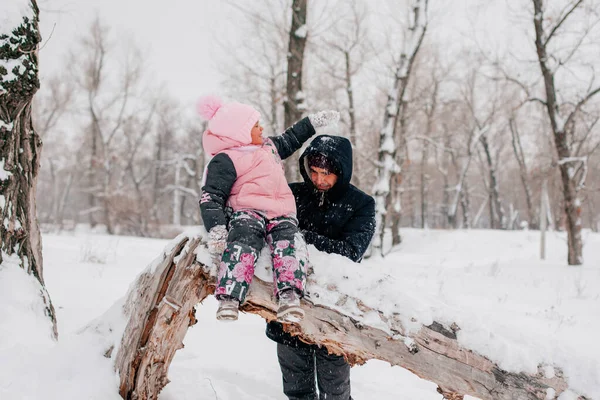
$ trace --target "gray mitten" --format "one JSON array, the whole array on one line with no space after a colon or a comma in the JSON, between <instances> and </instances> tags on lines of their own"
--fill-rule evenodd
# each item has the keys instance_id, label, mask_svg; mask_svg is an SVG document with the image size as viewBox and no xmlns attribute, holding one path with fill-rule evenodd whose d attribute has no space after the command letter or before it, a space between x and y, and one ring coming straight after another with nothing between
<instances>
[{"instance_id":1,"label":"gray mitten","mask_svg":"<svg viewBox=\"0 0 600 400\"><path fill-rule=\"evenodd\" d=\"M228 233L226 227L223 225L217 225L210 229L209 234L208 243L207 241L209 253L214 257L220 257L224 251L226 247L227 243L227 237Z\"/></svg>"},{"instance_id":2,"label":"gray mitten","mask_svg":"<svg viewBox=\"0 0 600 400\"><path fill-rule=\"evenodd\" d=\"M338 111L332 110L324 110L326 111L321 111L308 115L309 120L314 128L318 128L337 123L339 121L340 115Z\"/></svg>"}]
</instances>

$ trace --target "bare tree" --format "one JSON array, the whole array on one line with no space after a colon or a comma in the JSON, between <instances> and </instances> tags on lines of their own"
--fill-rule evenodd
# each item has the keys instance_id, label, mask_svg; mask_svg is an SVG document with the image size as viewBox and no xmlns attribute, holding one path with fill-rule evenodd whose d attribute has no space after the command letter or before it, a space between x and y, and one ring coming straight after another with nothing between
<instances>
[{"instance_id":1,"label":"bare tree","mask_svg":"<svg viewBox=\"0 0 600 400\"><path fill-rule=\"evenodd\" d=\"M180 124L179 117L180 111L172 101L163 99L158 105L157 112L153 149L152 164L152 181L149 196L151 203L151 211L152 217L155 222L164 221L169 217L165 211L170 207L162 200L165 193L165 188L171 180L172 175L168 168L172 154L177 150L177 131ZM201 139L202 131L197 129L196 133Z\"/></svg>"},{"instance_id":2,"label":"bare tree","mask_svg":"<svg viewBox=\"0 0 600 400\"><path fill-rule=\"evenodd\" d=\"M355 92L353 81L362 68L364 68L370 53L370 45L368 37L367 19L369 15L367 9L361 6L357 0L353 0L345 4L345 9L335 9L340 14L338 23L328 30L327 35L319 41L320 47L316 57L325 65L325 70L318 84L325 90L343 91L347 106L347 122L348 128L347 135L354 148L358 147L357 118ZM331 81L334 87L326 84ZM336 107L340 108L336 101Z\"/></svg>"},{"instance_id":3,"label":"bare tree","mask_svg":"<svg viewBox=\"0 0 600 400\"><path fill-rule=\"evenodd\" d=\"M62 230L65 206L73 184L79 175L79 169L74 167L71 155L63 150L69 147L64 132L57 128L59 120L69 112L75 96L74 86L69 78L61 74L50 77L35 97L32 106L32 116L35 129L44 141L44 152L41 159L42 169L40 173L40 182L46 186L42 196L38 196L37 203L42 222L50 222L55 229Z\"/></svg>"},{"instance_id":4,"label":"bare tree","mask_svg":"<svg viewBox=\"0 0 600 400\"><path fill-rule=\"evenodd\" d=\"M463 219L462 222L462 227L467 229L471 228L470 205L470 198L468 178L468 174L475 151L475 146L479 138L484 133L475 129L471 129L468 135L468 139L466 147L466 153L461 157L454 151L450 151L450 157L456 173L456 183L453 188L454 194L452 197L448 211L448 220L451 226L458 227L457 213L459 202L461 206Z\"/></svg>"},{"instance_id":5,"label":"bare tree","mask_svg":"<svg viewBox=\"0 0 600 400\"><path fill-rule=\"evenodd\" d=\"M199 127L193 126L188 128L181 142L186 144L178 147L186 150L180 154L180 175L183 175L177 188L179 189L181 202L180 203L180 215L187 223L196 224L200 224L198 204L198 197L197 193L200 193L203 183L204 171L206 160L201 140L202 126Z\"/></svg>"},{"instance_id":6,"label":"bare tree","mask_svg":"<svg viewBox=\"0 0 600 400\"><path fill-rule=\"evenodd\" d=\"M74 100L74 86L69 78L63 75L58 75L50 77L46 82L45 90L41 90L42 97L38 94L34 99L33 104L33 120L36 129L39 133L40 137L45 140L56 126L60 118L68 111Z\"/></svg>"},{"instance_id":7,"label":"bare tree","mask_svg":"<svg viewBox=\"0 0 600 400\"><path fill-rule=\"evenodd\" d=\"M436 166L439 172L442 176L443 184L441 188L442 192L442 200L441 209L443 217L442 226L456 229L459 225L457 216L458 212L458 203L461 202L463 209L463 214L468 214L468 198L469 194L466 185L466 172L461 175L462 169L459 167L457 158L458 146L453 144L453 140L458 132L464 129L462 125L460 112L461 110L460 103L453 101L447 101L440 104L439 122L441 126L440 135L440 145L436 146ZM453 170L455 173L457 182L456 186L451 184L451 174Z\"/></svg>"},{"instance_id":8,"label":"bare tree","mask_svg":"<svg viewBox=\"0 0 600 400\"><path fill-rule=\"evenodd\" d=\"M83 39L82 44L88 51L88 56L81 67L82 75L78 83L87 93L87 110L90 116L89 135L89 141L90 151L87 170L88 184L87 192L88 196L88 210L84 211L88 215L90 226L94 228L97 223L96 212L100 209L97 205L97 199L98 183L97 172L100 162L100 146L99 142L100 130L100 117L94 106L95 99L99 96L99 91L103 78L106 50L106 28L102 27L99 18L96 18L91 28L90 37ZM72 54L72 60L77 60L82 54ZM76 73L76 76L81 75Z\"/></svg>"},{"instance_id":9,"label":"bare tree","mask_svg":"<svg viewBox=\"0 0 600 400\"><path fill-rule=\"evenodd\" d=\"M507 222L503 205L500 198L500 194L497 170L497 161L494 161L487 134L482 134L479 140L485 156L485 163L489 174L487 187L489 199L488 203L490 208L490 227L493 229L505 229L507 226Z\"/></svg>"},{"instance_id":10,"label":"bare tree","mask_svg":"<svg viewBox=\"0 0 600 400\"><path fill-rule=\"evenodd\" d=\"M35 0L23 0L29 4L28 13L20 18L6 18L10 25L0 27L0 220L4 221L0 226L0 265L20 267L37 280L39 292L44 304L44 312L51 322L51 334L54 338L58 336L55 311L44 283L41 236L37 222L35 197L42 145L41 140L33 126L31 105L35 94L39 88L38 69L38 45L41 40L38 27L39 17L39 10ZM16 23L11 27L10 22Z\"/></svg>"},{"instance_id":11,"label":"bare tree","mask_svg":"<svg viewBox=\"0 0 600 400\"><path fill-rule=\"evenodd\" d=\"M573 146L573 139L576 133L577 122L586 104L600 92L600 88L594 80L594 69L592 65L592 78L587 88L579 94L574 102L562 101L558 94L557 81L559 77L557 71L572 59L573 55L579 50L586 33L582 34L574 43L565 50L564 42L552 48L553 42L557 41L560 33L564 31L572 16L577 12L587 12L583 7L584 0L571 0L560 10L554 15L546 15L547 6L543 0L532 0L533 8L533 24L535 31L535 44L537 57L544 83L545 100L540 100L545 107L554 138L554 144L558 157L557 165L561 176L564 207L568 237L568 265L579 265L583 263L583 243L581 234L582 222L581 218L582 206L579 193L584 185L588 160L586 156L576 156Z\"/></svg>"},{"instance_id":12,"label":"bare tree","mask_svg":"<svg viewBox=\"0 0 600 400\"><path fill-rule=\"evenodd\" d=\"M233 11L237 11L244 15L241 21L235 21L236 31L240 32L239 39L243 44L234 40L228 43L217 41L219 46L226 50L226 61L221 64L229 66L222 72L227 76L224 85L231 97L251 103L260 110L262 119L270 134L276 134L284 130L282 105L286 94L286 79L287 52L289 44L289 16L291 9L291 0L284 0L276 2L268 0L257 1L252 2L251 6L245 7L234 1L227 2ZM257 37L256 41L250 42L246 41L248 36ZM236 48L235 53L228 50L232 48Z\"/></svg>"},{"instance_id":13,"label":"bare tree","mask_svg":"<svg viewBox=\"0 0 600 400\"><path fill-rule=\"evenodd\" d=\"M392 195L394 191L393 185L399 178L400 168L397 160L396 127L404 117L404 98L413 63L423 41L427 26L427 0L412 0L410 4L410 26L405 35L405 42L400 52L400 57L396 65L392 86L388 93L387 103L384 111L383 126L380 132L377 169L375 186L373 191L376 203L376 229L372 246L375 254L383 256L383 240L387 221L386 217L391 210L393 200Z\"/></svg>"},{"instance_id":14,"label":"bare tree","mask_svg":"<svg viewBox=\"0 0 600 400\"><path fill-rule=\"evenodd\" d=\"M88 187L84 189L88 194L88 209L83 212L90 215L90 223L93 227L98 221L96 216L99 211L108 233L115 233L115 206L119 203L121 194L114 192L122 182L117 171L121 159L119 149L126 146L125 132L127 122L132 120L140 111L134 108L140 102L135 99L143 75L141 54L134 46L128 50L121 66L115 66L116 72L111 71L111 62L115 62L114 52L109 43L110 37L108 30L97 17L90 30L89 35L83 38L80 48L73 55L73 73L85 98L85 109L88 137L87 146L89 146Z\"/></svg>"},{"instance_id":15,"label":"bare tree","mask_svg":"<svg viewBox=\"0 0 600 400\"><path fill-rule=\"evenodd\" d=\"M463 92L463 99L469 110L473 126L478 132L478 141L483 151L483 163L487 169L487 177L484 177L489 198L488 203L490 214L490 227L493 229L506 228L505 212L500 197L496 165L490 145L490 137L502 130L498 123L502 109L507 103L498 81L493 81L486 79L482 71L485 65L477 65L469 74L465 82L465 88Z\"/></svg>"},{"instance_id":16,"label":"bare tree","mask_svg":"<svg viewBox=\"0 0 600 400\"><path fill-rule=\"evenodd\" d=\"M425 125L425 130L423 134L420 171L420 191L421 205L420 209L421 219L421 228L428 228L429 200L429 194L431 177L428 171L430 154L430 137L434 128L435 115L437 110L440 82L438 78L434 76L430 96L426 101L424 111L426 120ZM435 76L435 70L431 73Z\"/></svg>"},{"instance_id":17,"label":"bare tree","mask_svg":"<svg viewBox=\"0 0 600 400\"><path fill-rule=\"evenodd\" d=\"M530 184L528 169L526 164L525 155L521 141L521 136L513 116L509 120L509 128L511 132L513 152L518 163L521 181L525 195L527 210L528 222L528 226L533 229L538 229L538 221L533 204L532 195L532 190Z\"/></svg>"},{"instance_id":18,"label":"bare tree","mask_svg":"<svg viewBox=\"0 0 600 400\"><path fill-rule=\"evenodd\" d=\"M148 227L151 216L151 206L147 188L149 187L154 168L152 157L150 137L154 133L152 128L155 117L158 99L153 99L144 112L140 111L138 115L132 115L124 122L122 131L125 144L125 152L120 158L120 175L116 184L115 192L121 200L120 204L112 204L112 211L121 223L126 221L128 228L127 232L141 236L149 236Z\"/></svg>"},{"instance_id":19,"label":"bare tree","mask_svg":"<svg viewBox=\"0 0 600 400\"><path fill-rule=\"evenodd\" d=\"M302 89L302 76L304 61L304 52L307 40L308 30L306 23L308 0L293 0L292 5L292 13L291 26L289 32L289 37L287 59L287 76L286 95L283 103L284 107L284 123L285 127L291 126L302 117L302 115L306 109L305 99L305 95ZM294 181L298 179L297 155L288 159L285 165L286 175L289 181Z\"/></svg>"},{"instance_id":20,"label":"bare tree","mask_svg":"<svg viewBox=\"0 0 600 400\"><path fill-rule=\"evenodd\" d=\"M441 207L441 212L443 216L442 227L446 228L454 226L448 217L450 208L450 192L451 190L449 176L450 156L449 152L444 149L436 148L435 155L436 168L442 176L443 185L442 186ZM442 127L441 132L442 136L441 141L444 147L449 146L450 138L449 130L446 123L442 121Z\"/></svg>"}]
</instances>

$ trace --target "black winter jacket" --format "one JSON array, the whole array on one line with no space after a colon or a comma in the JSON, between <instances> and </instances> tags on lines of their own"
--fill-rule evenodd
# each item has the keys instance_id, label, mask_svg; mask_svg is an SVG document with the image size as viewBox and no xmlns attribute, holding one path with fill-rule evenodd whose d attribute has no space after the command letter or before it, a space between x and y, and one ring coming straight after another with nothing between
<instances>
[{"instance_id":1,"label":"black winter jacket","mask_svg":"<svg viewBox=\"0 0 600 400\"><path fill-rule=\"evenodd\" d=\"M290 184L296 202L299 227L303 232L306 242L315 246L318 250L342 255L356 262L360 262L372 239L375 228L375 203L373 198L349 183L352 176L352 148L350 143L345 137L322 135L315 138L299 159L300 169L304 182ZM324 192L319 192L313 185L305 164L306 156L318 153L324 154L333 161L338 180L332 188ZM267 325L266 335L270 338L280 343L297 347L307 346L298 339L284 332L281 325L275 321Z\"/></svg>"}]
</instances>

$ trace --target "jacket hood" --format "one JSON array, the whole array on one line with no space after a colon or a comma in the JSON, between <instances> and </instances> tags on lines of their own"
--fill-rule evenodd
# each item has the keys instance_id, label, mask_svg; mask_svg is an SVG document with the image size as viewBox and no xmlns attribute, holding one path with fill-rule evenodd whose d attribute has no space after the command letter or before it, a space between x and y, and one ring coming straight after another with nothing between
<instances>
[{"instance_id":1,"label":"jacket hood","mask_svg":"<svg viewBox=\"0 0 600 400\"><path fill-rule=\"evenodd\" d=\"M252 139L251 134L252 127L260 118L260 113L250 105L234 102L225 104L218 103L206 105L207 104L200 104L205 108L211 108L202 115L209 117L208 122L208 128L203 134L203 146L206 152L213 156L221 151L235 147L243 146L251 144Z\"/></svg>"},{"instance_id":2,"label":"jacket hood","mask_svg":"<svg viewBox=\"0 0 600 400\"><path fill-rule=\"evenodd\" d=\"M242 134L232 135L218 135L207 129L204 131L202 140L203 146L206 152L213 156L222 151L232 148L248 145L251 143L251 137L249 133L246 135Z\"/></svg>"},{"instance_id":3,"label":"jacket hood","mask_svg":"<svg viewBox=\"0 0 600 400\"><path fill-rule=\"evenodd\" d=\"M313 185L308 172L305 166L305 160L307 156L315 154L323 154L332 162L335 167L335 171L338 177L336 184L328 192L336 191L347 188L351 181L353 165L352 158L352 147L350 142L347 138L339 136L321 135L314 138L310 144L302 154L299 160L299 166L302 177L306 183Z\"/></svg>"}]
</instances>

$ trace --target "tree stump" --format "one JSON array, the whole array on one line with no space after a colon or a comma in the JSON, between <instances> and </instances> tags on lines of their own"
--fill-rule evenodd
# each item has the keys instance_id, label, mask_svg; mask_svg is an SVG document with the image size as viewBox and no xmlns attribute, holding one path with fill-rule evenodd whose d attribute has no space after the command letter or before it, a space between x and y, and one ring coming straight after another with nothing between
<instances>
[{"instance_id":1,"label":"tree stump","mask_svg":"<svg viewBox=\"0 0 600 400\"><path fill-rule=\"evenodd\" d=\"M306 299L301 302L306 315L301 324L285 325L284 329L306 342L325 346L329 352L342 355L353 365L376 359L406 368L420 377L438 384L438 390L446 399L459 400L466 394L486 400L532 400L556 398L569 387L558 368L553 378L546 378L541 370L537 375L507 372L498 367L493 361L459 346L455 332L459 327L447 328L437 322L421 328L416 334L406 334L400 323L400 318L387 319L377 310L369 309L358 299L353 299L366 314L377 315L393 335L363 323L326 306L313 303ZM199 235L180 235L163 255L161 262L156 262L140 275L129 293L124 309L128 321L115 357L115 368L120 378L119 391L124 400L157 399L160 391L168 382L168 369L176 351L183 347L183 340L188 327L196 323L194 306L214 292L215 279L207 265L197 261L196 253L206 252L206 245ZM272 296L272 285L255 277L245 303L241 308L245 312L257 314L270 321L276 318L276 304ZM548 393L554 393L553 397L548 397Z\"/></svg>"}]
</instances>

